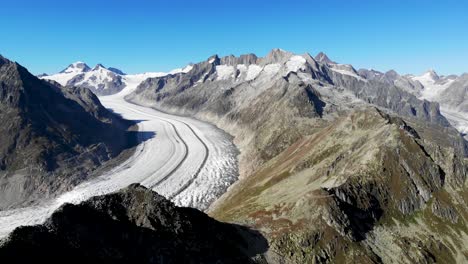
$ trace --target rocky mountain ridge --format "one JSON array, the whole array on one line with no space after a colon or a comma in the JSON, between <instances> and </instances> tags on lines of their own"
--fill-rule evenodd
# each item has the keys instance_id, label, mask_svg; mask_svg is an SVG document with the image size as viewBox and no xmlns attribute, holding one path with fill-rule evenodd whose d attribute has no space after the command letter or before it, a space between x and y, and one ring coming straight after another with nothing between
<instances>
[{"instance_id":1,"label":"rocky mountain ridge","mask_svg":"<svg viewBox=\"0 0 468 264\"><path fill-rule=\"evenodd\" d=\"M54 82L43 81L30 74L27 70L20 65L0 56L0 121L5 125L0 128L1 137L0 156L0 208L15 206L64 191L88 177L88 173L113 157L117 156L126 148L136 143L133 135L125 130L132 124L112 114L102 106L96 96L89 89L73 87L65 88Z\"/></svg>"},{"instance_id":2,"label":"rocky mountain ridge","mask_svg":"<svg viewBox=\"0 0 468 264\"><path fill-rule=\"evenodd\" d=\"M44 261L55 263L203 263L253 263L253 258L265 251L268 245L265 239L258 233L244 227L218 222L196 209L177 207L165 198L138 184L134 184L118 192L96 197L77 205L65 204L60 208L42 225L18 228L0 244L0 260L10 259L20 263Z\"/></svg>"}]
</instances>

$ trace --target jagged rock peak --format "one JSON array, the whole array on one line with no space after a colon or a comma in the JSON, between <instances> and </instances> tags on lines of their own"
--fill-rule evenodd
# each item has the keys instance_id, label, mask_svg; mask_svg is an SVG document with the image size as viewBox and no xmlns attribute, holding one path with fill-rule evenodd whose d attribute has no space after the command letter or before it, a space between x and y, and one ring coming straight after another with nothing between
<instances>
[{"instance_id":1,"label":"jagged rock peak","mask_svg":"<svg viewBox=\"0 0 468 264\"><path fill-rule=\"evenodd\" d=\"M258 58L255 54L249 53L251 54L245 54L238 57L236 57L233 55L226 56L220 59L221 64L231 65L246 64L244 65L256 64L258 60Z\"/></svg>"},{"instance_id":2,"label":"jagged rock peak","mask_svg":"<svg viewBox=\"0 0 468 264\"><path fill-rule=\"evenodd\" d=\"M438 74L437 74L435 70L431 69L427 70L423 75L427 76L431 79L435 81L439 80L440 78Z\"/></svg>"},{"instance_id":3,"label":"jagged rock peak","mask_svg":"<svg viewBox=\"0 0 468 264\"><path fill-rule=\"evenodd\" d=\"M387 78L394 79L398 78L400 75L394 70L390 70L386 72L385 75Z\"/></svg>"},{"instance_id":4,"label":"jagged rock peak","mask_svg":"<svg viewBox=\"0 0 468 264\"><path fill-rule=\"evenodd\" d=\"M0 56L0 66L4 64L11 62L10 61L1 55Z\"/></svg>"},{"instance_id":5,"label":"jagged rock peak","mask_svg":"<svg viewBox=\"0 0 468 264\"><path fill-rule=\"evenodd\" d=\"M218 55L216 54L208 58L208 63L213 64L213 63L217 65L220 64L220 59Z\"/></svg>"},{"instance_id":6,"label":"jagged rock peak","mask_svg":"<svg viewBox=\"0 0 468 264\"><path fill-rule=\"evenodd\" d=\"M126 73L125 73L121 70L113 67L109 67L108 70L117 74L122 75L126 75Z\"/></svg>"},{"instance_id":7,"label":"jagged rock peak","mask_svg":"<svg viewBox=\"0 0 468 264\"><path fill-rule=\"evenodd\" d=\"M381 76L385 74L381 72L373 69L362 69L362 68L358 70L359 75L367 78L371 78Z\"/></svg>"},{"instance_id":8,"label":"jagged rock peak","mask_svg":"<svg viewBox=\"0 0 468 264\"><path fill-rule=\"evenodd\" d=\"M294 55L293 53L277 48L272 50L266 55L266 56L264 59L266 63L283 63L285 62Z\"/></svg>"},{"instance_id":9,"label":"jagged rock peak","mask_svg":"<svg viewBox=\"0 0 468 264\"><path fill-rule=\"evenodd\" d=\"M106 67L99 63L100 64L98 64L92 69L93 71L97 70L101 68L104 69L108 69Z\"/></svg>"},{"instance_id":10,"label":"jagged rock peak","mask_svg":"<svg viewBox=\"0 0 468 264\"><path fill-rule=\"evenodd\" d=\"M315 60L321 63L330 64L336 64L336 62L335 62L330 59L329 58L324 52L320 52L316 55Z\"/></svg>"},{"instance_id":11,"label":"jagged rock peak","mask_svg":"<svg viewBox=\"0 0 468 264\"><path fill-rule=\"evenodd\" d=\"M78 73L90 71L91 69L86 63L79 61L76 62L71 64L65 69L60 72L61 73Z\"/></svg>"}]
</instances>

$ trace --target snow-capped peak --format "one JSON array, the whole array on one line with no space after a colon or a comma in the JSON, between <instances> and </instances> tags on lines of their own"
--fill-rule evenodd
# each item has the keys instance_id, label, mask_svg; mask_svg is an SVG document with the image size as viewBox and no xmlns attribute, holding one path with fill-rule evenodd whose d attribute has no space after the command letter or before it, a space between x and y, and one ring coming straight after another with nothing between
<instances>
[{"instance_id":1,"label":"snow-capped peak","mask_svg":"<svg viewBox=\"0 0 468 264\"><path fill-rule=\"evenodd\" d=\"M106 70L108 69L101 64L98 64L91 70L94 71L101 69L106 69Z\"/></svg>"},{"instance_id":2,"label":"snow-capped peak","mask_svg":"<svg viewBox=\"0 0 468 264\"><path fill-rule=\"evenodd\" d=\"M430 69L424 73L421 77L423 77L423 76L430 79L434 81L436 81L440 79L439 75L432 69Z\"/></svg>"},{"instance_id":3,"label":"snow-capped peak","mask_svg":"<svg viewBox=\"0 0 468 264\"><path fill-rule=\"evenodd\" d=\"M65 69L60 72L61 73L79 73L86 72L91 70L89 66L85 63L81 61L77 61L77 62L71 64Z\"/></svg>"},{"instance_id":4,"label":"snow-capped peak","mask_svg":"<svg viewBox=\"0 0 468 264\"><path fill-rule=\"evenodd\" d=\"M171 71L168 73L170 74L187 73L191 71L193 67L193 66L194 65L190 64L188 65L183 68L178 68Z\"/></svg>"}]
</instances>

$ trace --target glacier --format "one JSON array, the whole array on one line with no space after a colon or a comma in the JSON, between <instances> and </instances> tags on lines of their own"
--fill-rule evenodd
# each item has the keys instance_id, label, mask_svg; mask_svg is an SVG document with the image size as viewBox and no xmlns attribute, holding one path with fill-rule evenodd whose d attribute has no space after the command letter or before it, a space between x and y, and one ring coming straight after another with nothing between
<instances>
[{"instance_id":1,"label":"glacier","mask_svg":"<svg viewBox=\"0 0 468 264\"><path fill-rule=\"evenodd\" d=\"M238 151L232 141L231 137L223 131L210 124L190 118L163 113L154 109L130 103L124 100L124 96L132 92L141 81L148 76L126 76L127 87L118 94L100 97L101 103L106 107L128 119L138 121L138 131L148 133L142 133L141 143L137 146L134 154L127 160L96 178L78 185L72 190L61 195L54 199L45 200L34 206L9 210L0 212L0 238L7 236L15 227L43 223L55 210L65 203L77 204L93 196L100 195L116 191L133 183L139 183L169 198L179 206L188 206L202 210L206 210L209 206L213 202L226 191L229 186L236 181L239 175L237 161Z\"/></svg>"}]
</instances>

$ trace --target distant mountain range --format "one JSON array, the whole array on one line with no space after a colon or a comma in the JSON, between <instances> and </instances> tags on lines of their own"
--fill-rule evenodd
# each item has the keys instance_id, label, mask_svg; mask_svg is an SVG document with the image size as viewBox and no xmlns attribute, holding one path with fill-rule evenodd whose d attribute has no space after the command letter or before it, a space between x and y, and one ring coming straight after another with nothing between
<instances>
[{"instance_id":1,"label":"distant mountain range","mask_svg":"<svg viewBox=\"0 0 468 264\"><path fill-rule=\"evenodd\" d=\"M90 89L94 93L98 95L109 95L117 93L124 89L126 87L136 82L140 82L149 77L155 77L165 75L166 73L157 72L151 73L145 73L133 75L128 75L116 68L111 67L107 68L101 64L97 64L94 68L90 68L85 62L75 62L70 65L59 73L52 75L43 74L38 76L43 79L56 81L57 82L64 86L72 86ZM177 69L171 72L172 73L184 72L190 68L189 66L184 69Z\"/></svg>"},{"instance_id":2,"label":"distant mountain range","mask_svg":"<svg viewBox=\"0 0 468 264\"><path fill-rule=\"evenodd\" d=\"M468 74L443 76L439 76L433 69L419 76L409 75L401 75L392 70L384 73L376 70L361 69L357 70L350 64L340 64L333 61L324 53L320 51L314 58L308 54L298 56L309 63L320 64L335 75L341 75L345 79L353 79L364 82L369 81L378 82L380 86L389 85L397 87L404 91L412 94L420 99L439 103L444 116L463 134L468 134L468 87ZM128 86L128 81L134 79L135 75L126 75L121 70L111 67L107 68L100 64L92 68L82 62L77 62L70 65L58 74L50 75L40 75L39 78L54 80L65 86L75 86L88 88L98 95L109 95L119 92ZM235 71L243 72L244 67L250 67L250 74L245 80L253 78L256 70L264 69L267 64L272 64L267 69L273 67L275 60L281 59L282 53L291 54L280 50L276 50L276 57L269 58L271 63L260 62L261 66L257 57L252 54L240 56L240 61L233 64L233 56L224 57L214 70L223 78L230 78L223 75ZM148 77L160 77L168 74L187 73L193 69L193 65L189 65L182 69L177 69L168 73L147 73L144 78L139 78L140 83ZM301 62L295 62L300 67ZM239 81L236 76L235 81Z\"/></svg>"}]
</instances>

